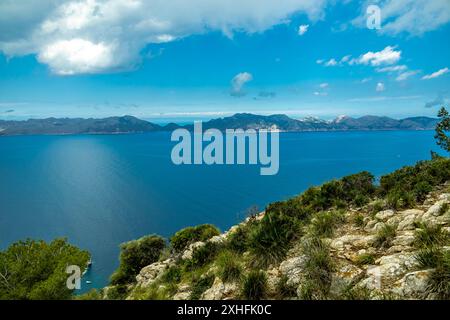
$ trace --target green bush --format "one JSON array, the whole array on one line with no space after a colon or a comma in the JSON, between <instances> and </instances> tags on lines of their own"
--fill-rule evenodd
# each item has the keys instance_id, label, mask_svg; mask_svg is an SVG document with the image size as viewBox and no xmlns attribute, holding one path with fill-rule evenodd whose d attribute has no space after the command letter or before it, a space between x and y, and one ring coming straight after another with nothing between
<instances>
[{"instance_id":1,"label":"green bush","mask_svg":"<svg viewBox=\"0 0 450 320\"><path fill-rule=\"evenodd\" d=\"M443 230L441 226L433 224L421 223L419 225L419 229L416 230L414 234L414 243L413 243L416 248L430 248L436 246L444 245L448 242L449 236L447 232Z\"/></svg>"},{"instance_id":2,"label":"green bush","mask_svg":"<svg viewBox=\"0 0 450 320\"><path fill-rule=\"evenodd\" d=\"M281 214L276 214L268 212L265 215L263 219L252 228L248 241L248 247L253 256L253 264L256 266L266 267L271 264L279 262L285 257L293 239L299 234L298 220Z\"/></svg>"},{"instance_id":3,"label":"green bush","mask_svg":"<svg viewBox=\"0 0 450 320\"><path fill-rule=\"evenodd\" d=\"M358 213L359 214L354 215L352 221L353 219L353 224L357 227L361 228L365 226L364 217L362 214Z\"/></svg>"},{"instance_id":4,"label":"green bush","mask_svg":"<svg viewBox=\"0 0 450 320\"><path fill-rule=\"evenodd\" d=\"M446 181L450 180L450 159L442 157L436 157L428 161L420 161L414 166L406 166L380 178L379 194L385 196L392 192L396 193L395 197L403 198L401 193L408 193L412 192L415 201L422 201L424 197L431 189L434 186L440 185Z\"/></svg>"},{"instance_id":5,"label":"green bush","mask_svg":"<svg viewBox=\"0 0 450 320\"><path fill-rule=\"evenodd\" d=\"M396 227L395 225L385 224L377 233L374 245L377 247L384 248L388 248L390 247L392 242L396 235Z\"/></svg>"},{"instance_id":6,"label":"green bush","mask_svg":"<svg viewBox=\"0 0 450 320\"><path fill-rule=\"evenodd\" d=\"M212 261L215 257L218 252L218 245L214 243L210 242L206 242L203 246L197 248L193 251L191 259L185 261L185 267L187 271L192 270L203 266Z\"/></svg>"},{"instance_id":7,"label":"green bush","mask_svg":"<svg viewBox=\"0 0 450 320\"><path fill-rule=\"evenodd\" d=\"M431 273L427 282L427 292L430 293L436 294L438 299L446 300L450 300L450 252L447 251L440 254L435 268Z\"/></svg>"},{"instance_id":8,"label":"green bush","mask_svg":"<svg viewBox=\"0 0 450 320\"><path fill-rule=\"evenodd\" d=\"M162 281L166 283L178 283L181 281L182 273L182 269L178 266L170 266L165 272L162 277Z\"/></svg>"},{"instance_id":9,"label":"green bush","mask_svg":"<svg viewBox=\"0 0 450 320\"><path fill-rule=\"evenodd\" d=\"M297 295L297 289L296 285L288 284L288 280L289 278L285 275L283 275L277 283L276 287L277 297L279 299L296 297Z\"/></svg>"},{"instance_id":10,"label":"green bush","mask_svg":"<svg viewBox=\"0 0 450 320\"><path fill-rule=\"evenodd\" d=\"M242 294L243 298L250 300L261 300L267 298L267 277L263 271L257 271L253 270L246 276L243 282L242 289Z\"/></svg>"},{"instance_id":11,"label":"green bush","mask_svg":"<svg viewBox=\"0 0 450 320\"><path fill-rule=\"evenodd\" d=\"M372 254L366 253L358 256L357 257L355 263L356 261L356 264L361 266L366 265L370 265L375 263L375 256Z\"/></svg>"},{"instance_id":12,"label":"green bush","mask_svg":"<svg viewBox=\"0 0 450 320\"><path fill-rule=\"evenodd\" d=\"M208 276L203 276L197 277L192 280L191 287L191 292L190 299L192 300L196 300L200 299L202 294L213 285L215 279L213 275L206 275Z\"/></svg>"},{"instance_id":13,"label":"green bush","mask_svg":"<svg viewBox=\"0 0 450 320\"><path fill-rule=\"evenodd\" d=\"M86 268L90 257L89 253L69 244L66 239L56 239L49 243L42 241L27 240L14 243L5 250L0 252L0 300L54 300L67 299L71 298L73 290L67 289L66 282L69 275L66 272L66 268L71 265L79 266L82 273Z\"/></svg>"},{"instance_id":14,"label":"green bush","mask_svg":"<svg viewBox=\"0 0 450 320\"><path fill-rule=\"evenodd\" d=\"M163 238L155 235L142 237L142 238L121 244L120 263L118 270L111 276L111 283L114 285L125 284L130 283L135 281L135 278L142 268L151 264L157 261L165 247L165 242Z\"/></svg>"},{"instance_id":15,"label":"green bush","mask_svg":"<svg viewBox=\"0 0 450 320\"><path fill-rule=\"evenodd\" d=\"M302 246L304 254L306 258L304 270L305 273L304 280L301 284L300 293L301 298L307 300L322 300L328 297L332 279L332 273L334 270L334 264L331 257L329 247L320 239L315 237L313 238L304 239Z\"/></svg>"},{"instance_id":16,"label":"green bush","mask_svg":"<svg viewBox=\"0 0 450 320\"><path fill-rule=\"evenodd\" d=\"M177 232L171 237L170 242L172 247L176 252L180 252L186 248L190 244L200 241L205 241L211 238L220 234L219 230L214 226L209 224L200 225L195 227L188 227L181 230Z\"/></svg>"},{"instance_id":17,"label":"green bush","mask_svg":"<svg viewBox=\"0 0 450 320\"><path fill-rule=\"evenodd\" d=\"M220 278L221 278L223 282L230 282L235 281L240 279L242 273L242 269L239 263L239 257L231 251L226 250L221 252L217 258L218 274Z\"/></svg>"},{"instance_id":18,"label":"green bush","mask_svg":"<svg viewBox=\"0 0 450 320\"><path fill-rule=\"evenodd\" d=\"M332 237L334 233L335 228L340 224L342 224L345 220L343 213L338 211L328 211L326 212L320 212L315 215L311 221L310 227L313 235L320 237Z\"/></svg>"},{"instance_id":19,"label":"green bush","mask_svg":"<svg viewBox=\"0 0 450 320\"><path fill-rule=\"evenodd\" d=\"M237 230L230 234L227 240L226 245L229 249L233 251L238 253L242 253L248 250L248 241L251 231L257 224L256 220L252 219L245 224L238 226Z\"/></svg>"},{"instance_id":20,"label":"green bush","mask_svg":"<svg viewBox=\"0 0 450 320\"><path fill-rule=\"evenodd\" d=\"M415 258L418 263L420 268L422 269L435 268L438 266L439 262L442 258L443 252L439 249L434 247L430 247L428 248L424 248L419 251L415 256Z\"/></svg>"}]
</instances>

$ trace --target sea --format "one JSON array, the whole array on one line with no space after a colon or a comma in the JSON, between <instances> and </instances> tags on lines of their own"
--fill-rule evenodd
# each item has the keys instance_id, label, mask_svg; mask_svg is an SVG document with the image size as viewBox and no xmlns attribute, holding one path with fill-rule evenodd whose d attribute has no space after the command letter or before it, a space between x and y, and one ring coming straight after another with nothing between
<instances>
[{"instance_id":1,"label":"sea","mask_svg":"<svg viewBox=\"0 0 450 320\"><path fill-rule=\"evenodd\" d=\"M119 265L119 244L147 235L157 234L167 238L184 227L207 223L214 224L223 231L245 218L251 208L257 207L261 212L267 204L294 196L308 188L336 178L366 170L378 177L406 165L412 165L421 160L430 159L430 150L439 151L433 137L434 131L379 131L349 132L305 132L280 134L280 165L278 175L262 176L258 165L174 165L171 159L171 150L177 142L172 142L168 132L114 135L10 136L0 137L0 251L17 241L29 238L49 241L58 237L66 237L70 243L89 251L92 256L92 266L82 279L82 291L107 286L110 276Z\"/></svg>"}]
</instances>

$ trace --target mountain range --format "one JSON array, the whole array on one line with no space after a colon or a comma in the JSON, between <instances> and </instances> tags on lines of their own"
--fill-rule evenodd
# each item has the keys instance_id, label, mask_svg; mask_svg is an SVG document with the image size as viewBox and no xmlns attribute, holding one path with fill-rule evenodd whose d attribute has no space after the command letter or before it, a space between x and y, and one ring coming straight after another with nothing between
<instances>
[{"instance_id":1,"label":"mountain range","mask_svg":"<svg viewBox=\"0 0 450 320\"><path fill-rule=\"evenodd\" d=\"M362 131L373 130L433 130L439 119L427 117L411 117L398 120L393 118L376 116L365 116L357 118L341 116L333 120L327 120L311 117L300 119L295 119L282 114L265 116L246 113L239 113L232 116L210 120L203 123L203 129L215 128L220 130L231 129L274 129L289 132L320 131L337 131L358 130ZM131 116L122 116L99 119L87 118L58 118L32 119L21 121L0 120L0 135L79 134L114 134L139 133L161 131L169 131L179 128L193 129L193 125L179 125L174 122L163 126Z\"/></svg>"}]
</instances>

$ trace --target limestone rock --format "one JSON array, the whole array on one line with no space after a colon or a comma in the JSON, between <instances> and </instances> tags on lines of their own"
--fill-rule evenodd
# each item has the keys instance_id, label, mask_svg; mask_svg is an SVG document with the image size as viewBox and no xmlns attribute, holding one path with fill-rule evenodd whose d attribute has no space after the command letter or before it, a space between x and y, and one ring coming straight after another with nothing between
<instances>
[{"instance_id":1,"label":"limestone rock","mask_svg":"<svg viewBox=\"0 0 450 320\"><path fill-rule=\"evenodd\" d=\"M389 210L384 210L379 212L375 215L375 219L376 218L380 220L384 221L391 217L395 215L395 212L393 210L387 209Z\"/></svg>"},{"instance_id":2,"label":"limestone rock","mask_svg":"<svg viewBox=\"0 0 450 320\"><path fill-rule=\"evenodd\" d=\"M237 284L235 283L223 283L221 279L218 277L216 277L212 286L203 293L201 299L206 300L223 300L232 296L236 293L237 289Z\"/></svg>"},{"instance_id":3,"label":"limestone rock","mask_svg":"<svg viewBox=\"0 0 450 320\"><path fill-rule=\"evenodd\" d=\"M144 288L149 286L154 282L163 274L166 269L174 263L173 259L168 259L161 262L157 262L145 267L141 269L140 273L136 276L136 280L139 285Z\"/></svg>"},{"instance_id":4,"label":"limestone rock","mask_svg":"<svg viewBox=\"0 0 450 320\"><path fill-rule=\"evenodd\" d=\"M188 246L188 249L183 252L182 257L183 260L187 260L192 259L193 251L194 253L195 249L202 247L205 245L205 242L204 242L198 241L200 242L196 242Z\"/></svg>"},{"instance_id":5,"label":"limestone rock","mask_svg":"<svg viewBox=\"0 0 450 320\"><path fill-rule=\"evenodd\" d=\"M396 294L403 297L412 298L422 298L426 291L427 285L427 281L429 276L433 269L423 270L408 273L401 279L394 283L392 291Z\"/></svg>"},{"instance_id":6,"label":"limestone rock","mask_svg":"<svg viewBox=\"0 0 450 320\"><path fill-rule=\"evenodd\" d=\"M279 269L284 276L285 274L288 278L287 285L297 285L300 283L303 270L304 266L305 266L306 258L304 255L301 255L284 261L281 263Z\"/></svg>"}]
</instances>

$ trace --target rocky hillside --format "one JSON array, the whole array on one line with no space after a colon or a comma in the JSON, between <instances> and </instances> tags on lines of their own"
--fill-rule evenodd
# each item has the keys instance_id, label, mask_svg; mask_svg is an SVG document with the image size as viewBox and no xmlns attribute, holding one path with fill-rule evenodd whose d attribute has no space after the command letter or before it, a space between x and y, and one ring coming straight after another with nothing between
<instances>
[{"instance_id":1,"label":"rocky hillside","mask_svg":"<svg viewBox=\"0 0 450 320\"><path fill-rule=\"evenodd\" d=\"M113 285L103 290L103 298L112 299L363 299L450 299L450 159L439 158L431 161L421 162L413 167L406 167L381 178L380 185L373 185L370 174L362 173L327 183L320 187L312 188L294 199L269 205L265 212L249 217L245 221L222 234L215 233L213 227L208 225L183 230L171 237L171 247L162 253L157 261L142 268L131 282L113 281ZM202 241L189 241L195 238Z\"/></svg>"}]
</instances>

